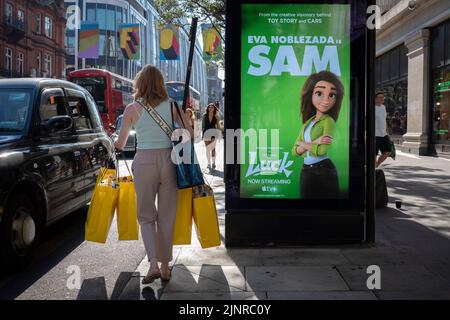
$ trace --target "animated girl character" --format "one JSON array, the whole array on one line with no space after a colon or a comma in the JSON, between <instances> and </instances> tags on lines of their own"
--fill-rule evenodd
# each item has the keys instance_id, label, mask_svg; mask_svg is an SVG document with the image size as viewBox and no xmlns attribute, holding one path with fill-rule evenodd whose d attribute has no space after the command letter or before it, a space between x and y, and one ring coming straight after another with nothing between
<instances>
[{"instance_id":1,"label":"animated girl character","mask_svg":"<svg viewBox=\"0 0 450 320\"><path fill-rule=\"evenodd\" d=\"M293 155L304 157L304 165L301 172L300 181L300 195L302 199L328 199L339 198L339 182L336 167L327 155L329 148L333 142L336 124L340 111L344 94L344 87L342 83L334 73L326 71L322 71L311 75L306 81L301 93L301 110L303 125L297 140L292 150Z\"/></svg>"}]
</instances>

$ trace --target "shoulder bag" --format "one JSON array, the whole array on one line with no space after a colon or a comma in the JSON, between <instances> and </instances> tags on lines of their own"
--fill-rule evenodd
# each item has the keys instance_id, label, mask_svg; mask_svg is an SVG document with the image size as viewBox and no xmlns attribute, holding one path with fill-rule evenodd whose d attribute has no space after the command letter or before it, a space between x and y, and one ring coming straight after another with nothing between
<instances>
[{"instance_id":1,"label":"shoulder bag","mask_svg":"<svg viewBox=\"0 0 450 320\"><path fill-rule=\"evenodd\" d=\"M194 144L191 138L185 143L190 145L182 147L181 152L176 151L179 149L174 147L182 142L172 141L173 130L161 116L156 111L153 107L147 105L141 101L136 100L148 113L153 120L157 123L166 134L172 142L173 148L172 152L175 157L176 161L175 165L178 189L184 189L196 186L203 185L204 181L202 172L196 158ZM177 104L171 102L171 106L172 124L174 129L173 110L172 108L174 105L181 120L183 128L186 128ZM188 163L184 163L183 150L190 150L190 160Z\"/></svg>"}]
</instances>

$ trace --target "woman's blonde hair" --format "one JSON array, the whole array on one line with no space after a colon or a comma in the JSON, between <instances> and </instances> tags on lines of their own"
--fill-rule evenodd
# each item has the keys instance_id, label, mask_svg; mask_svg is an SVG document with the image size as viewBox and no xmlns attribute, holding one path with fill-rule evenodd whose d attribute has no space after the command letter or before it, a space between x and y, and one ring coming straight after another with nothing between
<instances>
[{"instance_id":1,"label":"woman's blonde hair","mask_svg":"<svg viewBox=\"0 0 450 320\"><path fill-rule=\"evenodd\" d=\"M162 102L168 99L168 94L165 85L163 76L158 68L153 65L148 64L143 67L138 73L135 78L133 84L134 88L134 92L133 97L135 100L142 99L144 103L148 104L154 107L158 106Z\"/></svg>"}]
</instances>

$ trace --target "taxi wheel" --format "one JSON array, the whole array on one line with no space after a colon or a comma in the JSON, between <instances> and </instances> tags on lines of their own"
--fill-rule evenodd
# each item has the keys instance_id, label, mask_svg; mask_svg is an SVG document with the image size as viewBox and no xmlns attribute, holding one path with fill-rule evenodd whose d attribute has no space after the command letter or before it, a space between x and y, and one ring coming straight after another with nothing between
<instances>
[{"instance_id":1,"label":"taxi wheel","mask_svg":"<svg viewBox=\"0 0 450 320\"><path fill-rule=\"evenodd\" d=\"M23 267L30 263L37 240L39 232L39 221L36 208L33 204L32 200L27 196L23 194L15 194L10 200L2 220L0 228L1 232L0 241L1 254L4 265L7 269Z\"/></svg>"}]
</instances>

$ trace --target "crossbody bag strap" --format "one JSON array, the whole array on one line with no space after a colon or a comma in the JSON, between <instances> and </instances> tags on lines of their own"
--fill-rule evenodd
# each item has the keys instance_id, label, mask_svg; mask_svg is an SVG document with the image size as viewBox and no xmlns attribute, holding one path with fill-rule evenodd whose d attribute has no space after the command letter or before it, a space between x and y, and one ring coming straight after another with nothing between
<instances>
[{"instance_id":1,"label":"crossbody bag strap","mask_svg":"<svg viewBox=\"0 0 450 320\"><path fill-rule=\"evenodd\" d=\"M148 113L151 117L161 128L166 134L169 138L171 141L173 131L164 119L157 113L153 107L149 106L146 105L139 100L136 100Z\"/></svg>"}]
</instances>

